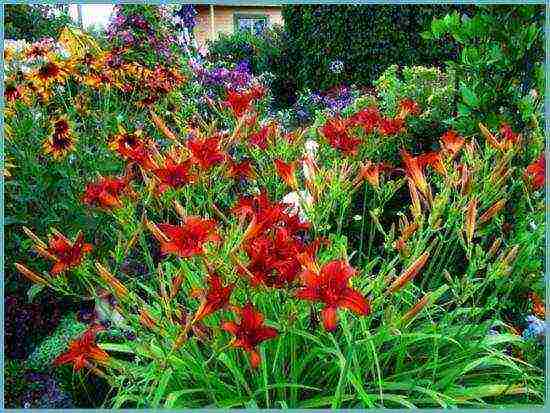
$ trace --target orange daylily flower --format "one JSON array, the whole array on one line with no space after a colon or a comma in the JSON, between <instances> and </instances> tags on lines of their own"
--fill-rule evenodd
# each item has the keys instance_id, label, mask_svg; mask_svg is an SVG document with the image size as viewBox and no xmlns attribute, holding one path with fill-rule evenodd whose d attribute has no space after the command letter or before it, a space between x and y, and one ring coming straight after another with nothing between
<instances>
[{"instance_id":1,"label":"orange daylily flower","mask_svg":"<svg viewBox=\"0 0 550 413\"><path fill-rule=\"evenodd\" d=\"M221 239L216 230L216 223L214 220L204 219L194 216L189 216L185 218L182 226L178 226L167 224L159 224L158 228L165 237L157 240L161 243L161 250L163 254L175 254L181 257L189 257L204 253L203 245L207 242L219 242Z\"/></svg>"},{"instance_id":2,"label":"orange daylily flower","mask_svg":"<svg viewBox=\"0 0 550 413\"><path fill-rule=\"evenodd\" d=\"M304 285L296 293L296 298L312 301L316 301L324 303L325 307L322 311L322 317L325 330L332 331L336 329L338 320L338 316L337 311L339 307L348 309L359 315L368 315L370 312L370 307L368 301L357 291L350 286L349 279L356 275L357 271L345 261L341 260L335 260L324 265L318 273L305 269L301 275Z\"/></svg>"},{"instance_id":3,"label":"orange daylily flower","mask_svg":"<svg viewBox=\"0 0 550 413\"><path fill-rule=\"evenodd\" d=\"M293 189L296 190L298 186L298 184L295 171L296 167L296 162L285 163L285 162L279 159L275 159L274 163L277 173L285 182L288 185Z\"/></svg>"},{"instance_id":4,"label":"orange daylily flower","mask_svg":"<svg viewBox=\"0 0 550 413\"><path fill-rule=\"evenodd\" d=\"M222 323L221 328L235 336L232 342L232 347L241 348L249 353L250 361L253 368L257 368L262 360L256 348L262 342L277 337L278 332L275 328L269 327L264 325L264 316L253 307L251 303L247 303L243 308L234 308L234 311L240 319L239 323L228 321Z\"/></svg>"},{"instance_id":5,"label":"orange daylily flower","mask_svg":"<svg viewBox=\"0 0 550 413\"><path fill-rule=\"evenodd\" d=\"M79 339L75 340L70 343L68 351L62 354L55 359L53 363L56 366L72 363L74 367L74 371L78 371L84 367L90 367L90 360L96 361L104 364L109 358L109 354L100 348L95 342L96 333L104 329L102 326L97 325L88 329Z\"/></svg>"},{"instance_id":6,"label":"orange daylily flower","mask_svg":"<svg viewBox=\"0 0 550 413\"><path fill-rule=\"evenodd\" d=\"M462 147L465 141L464 138L460 137L455 131L451 130L446 132L442 135L440 139L440 143L445 153L449 155L452 159Z\"/></svg>"},{"instance_id":7,"label":"orange daylily flower","mask_svg":"<svg viewBox=\"0 0 550 413\"><path fill-rule=\"evenodd\" d=\"M400 153L405 164L406 173L411 179L416 187L428 198L429 187L424 175L423 170L423 163L421 157L413 157L409 152L404 149L401 149Z\"/></svg>"},{"instance_id":8,"label":"orange daylily flower","mask_svg":"<svg viewBox=\"0 0 550 413\"><path fill-rule=\"evenodd\" d=\"M528 166L525 171L525 176L529 179L531 179L531 184L533 188L538 189L543 188L545 183L545 156L543 152L539 158Z\"/></svg>"},{"instance_id":9,"label":"orange daylily flower","mask_svg":"<svg viewBox=\"0 0 550 413\"><path fill-rule=\"evenodd\" d=\"M82 232L80 232L74 243L70 241L61 234L55 234L49 238L49 246L47 250L52 256L56 258L56 262L50 271L51 275L56 275L69 269L79 266L85 254L89 253L92 249L92 245L84 242L84 236Z\"/></svg>"},{"instance_id":10,"label":"orange daylily flower","mask_svg":"<svg viewBox=\"0 0 550 413\"><path fill-rule=\"evenodd\" d=\"M224 287L221 277L214 275L210 275L207 281L209 285L208 289L199 291L199 295L202 297L201 304L194 317L194 322L198 322L207 316L227 306L232 292L235 286L234 284L229 284Z\"/></svg>"}]
</instances>

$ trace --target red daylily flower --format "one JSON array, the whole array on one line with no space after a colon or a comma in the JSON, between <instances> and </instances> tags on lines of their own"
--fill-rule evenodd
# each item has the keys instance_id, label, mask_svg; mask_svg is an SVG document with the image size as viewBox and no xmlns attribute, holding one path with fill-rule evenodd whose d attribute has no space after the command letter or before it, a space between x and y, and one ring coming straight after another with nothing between
<instances>
[{"instance_id":1,"label":"red daylily flower","mask_svg":"<svg viewBox=\"0 0 550 413\"><path fill-rule=\"evenodd\" d=\"M191 162L188 160L178 164L174 162L172 158L167 157L163 168L153 170L153 172L160 180L163 187L168 186L174 188L180 188L193 181L193 177L190 173Z\"/></svg>"},{"instance_id":2,"label":"red daylily flower","mask_svg":"<svg viewBox=\"0 0 550 413\"><path fill-rule=\"evenodd\" d=\"M353 115L350 120L354 126L361 126L367 134L372 132L379 124L381 120L380 114L377 108L373 107L363 109L363 110Z\"/></svg>"},{"instance_id":3,"label":"red daylily flower","mask_svg":"<svg viewBox=\"0 0 550 413\"><path fill-rule=\"evenodd\" d=\"M235 336L232 342L233 347L242 349L249 353L250 361L253 368L257 368L262 360L256 348L261 342L277 337L278 333L276 329L264 325L264 316L253 307L251 303L247 303L243 308L235 308L235 312L241 318L239 323L227 321L221 324L222 329L230 333Z\"/></svg>"},{"instance_id":4,"label":"red daylily flower","mask_svg":"<svg viewBox=\"0 0 550 413\"><path fill-rule=\"evenodd\" d=\"M252 173L253 173L252 169L251 160L244 160L238 163L234 162L231 158L228 161L228 170L229 176L235 179L248 178L252 177Z\"/></svg>"},{"instance_id":5,"label":"red daylily flower","mask_svg":"<svg viewBox=\"0 0 550 413\"><path fill-rule=\"evenodd\" d=\"M412 180L417 188L427 197L428 191L428 184L425 178L423 171L423 163L421 157L413 157L409 152L404 149L401 149L400 153L405 164L406 173Z\"/></svg>"},{"instance_id":6,"label":"red daylily flower","mask_svg":"<svg viewBox=\"0 0 550 413\"><path fill-rule=\"evenodd\" d=\"M326 123L320 130L331 146L341 151L347 155L354 155L357 151L361 141L360 139L356 138L349 134L348 128L352 122L348 119L343 119L339 117L335 117L326 121Z\"/></svg>"},{"instance_id":7,"label":"red daylily flower","mask_svg":"<svg viewBox=\"0 0 550 413\"><path fill-rule=\"evenodd\" d=\"M403 119L397 118L383 118L380 122L378 128L381 134L385 136L389 136L398 134L404 130L404 123Z\"/></svg>"},{"instance_id":8,"label":"red daylily flower","mask_svg":"<svg viewBox=\"0 0 550 413\"><path fill-rule=\"evenodd\" d=\"M277 173L285 182L289 186L293 189L296 189L298 186L298 184L295 171L296 167L296 163L294 162L286 163L279 159L274 159L274 163Z\"/></svg>"},{"instance_id":9,"label":"red daylily flower","mask_svg":"<svg viewBox=\"0 0 550 413\"><path fill-rule=\"evenodd\" d=\"M219 141L218 137L212 137L203 140L196 138L188 140L187 145L192 154L193 160L204 169L209 169L214 165L223 162L225 159L225 155L219 148Z\"/></svg>"},{"instance_id":10,"label":"red daylily flower","mask_svg":"<svg viewBox=\"0 0 550 413\"><path fill-rule=\"evenodd\" d=\"M263 94L259 88L256 88L249 91L240 92L232 90L227 91L227 97L225 102L224 100L224 105L230 108L235 116L239 118L251 110L251 105L252 101L260 98Z\"/></svg>"},{"instance_id":11,"label":"red daylily flower","mask_svg":"<svg viewBox=\"0 0 550 413\"><path fill-rule=\"evenodd\" d=\"M356 274L356 270L351 267L346 261L340 260L335 260L324 265L318 273L305 269L301 276L304 286L299 289L296 294L296 298L312 301L316 301L324 303L325 307L322 311L322 317L324 326L328 331L332 331L336 329L338 319L337 308L347 308L359 315L368 315L370 312L370 307L368 301L357 291L349 286L349 279Z\"/></svg>"},{"instance_id":12,"label":"red daylily flower","mask_svg":"<svg viewBox=\"0 0 550 413\"><path fill-rule=\"evenodd\" d=\"M398 118L403 119L409 115L418 115L420 112L420 107L417 102L409 98L406 98L399 103L400 113L399 112Z\"/></svg>"},{"instance_id":13,"label":"red daylily flower","mask_svg":"<svg viewBox=\"0 0 550 413\"><path fill-rule=\"evenodd\" d=\"M422 167L429 166L435 169L438 173L442 175L446 175L446 169L443 163L442 158L440 152L432 151L433 152L428 152L418 156L417 158L419 163Z\"/></svg>"},{"instance_id":14,"label":"red daylily flower","mask_svg":"<svg viewBox=\"0 0 550 413\"><path fill-rule=\"evenodd\" d=\"M532 179L532 184L533 188L538 189L544 187L545 181L545 157L543 152L538 159L527 167L525 171L525 176Z\"/></svg>"},{"instance_id":15,"label":"red daylily flower","mask_svg":"<svg viewBox=\"0 0 550 413\"><path fill-rule=\"evenodd\" d=\"M250 143L262 149L266 149L268 145L268 141L270 137L274 134L277 126L274 124L270 124L264 126L257 132L250 134L249 139L248 137Z\"/></svg>"},{"instance_id":16,"label":"red daylily flower","mask_svg":"<svg viewBox=\"0 0 550 413\"><path fill-rule=\"evenodd\" d=\"M500 132L505 141L509 142L512 144L518 144L520 141L520 135L516 133L514 133L510 125L506 123L502 123L500 128Z\"/></svg>"},{"instance_id":17,"label":"red daylily flower","mask_svg":"<svg viewBox=\"0 0 550 413\"><path fill-rule=\"evenodd\" d=\"M159 240L161 243L161 250L163 254L175 254L181 257L188 257L204 253L203 246L206 242L216 242L221 239L216 231L216 221L193 216L187 216L182 226L178 226L167 224L159 224L158 227L163 234L168 238L168 241L164 239Z\"/></svg>"},{"instance_id":18,"label":"red daylily flower","mask_svg":"<svg viewBox=\"0 0 550 413\"><path fill-rule=\"evenodd\" d=\"M90 360L101 362L106 362L110 356L95 343L95 337L97 332L104 328L100 326L94 326L86 331L78 340L72 341L67 352L63 353L54 360L53 364L56 366L72 363L74 366L74 371L77 371L88 365Z\"/></svg>"},{"instance_id":19,"label":"red daylily flower","mask_svg":"<svg viewBox=\"0 0 550 413\"><path fill-rule=\"evenodd\" d=\"M294 282L301 268L298 258L298 254L304 250L302 242L292 237L290 231L284 228L277 228L273 236L268 236L264 235L254 238L247 242L244 248L250 260L245 272L241 271L242 275L252 275L251 282L253 286L262 285L275 288L283 288Z\"/></svg>"},{"instance_id":20,"label":"red daylily flower","mask_svg":"<svg viewBox=\"0 0 550 413\"><path fill-rule=\"evenodd\" d=\"M455 131L449 130L442 135L440 139L441 145L445 152L449 154L453 158L459 150L460 150L464 143L464 138L460 137Z\"/></svg>"},{"instance_id":21,"label":"red daylily flower","mask_svg":"<svg viewBox=\"0 0 550 413\"><path fill-rule=\"evenodd\" d=\"M297 214L288 214L285 210L289 207L281 203L271 203L268 197L266 190L262 189L260 195L253 197L242 197L237 203L232 211L242 219L251 218L252 220L247 231L246 239L252 238L261 232L277 227L283 227L287 229L291 235L309 228L309 224L300 222L299 218Z\"/></svg>"},{"instance_id":22,"label":"red daylily flower","mask_svg":"<svg viewBox=\"0 0 550 413\"><path fill-rule=\"evenodd\" d=\"M221 277L215 275L208 276L209 289L200 292L203 297L202 302L194 318L194 322L200 321L207 316L225 307L229 304L229 299L235 285L231 284L224 286Z\"/></svg>"},{"instance_id":23,"label":"red daylily flower","mask_svg":"<svg viewBox=\"0 0 550 413\"><path fill-rule=\"evenodd\" d=\"M60 234L54 234L49 241L49 246L47 250L51 255L58 259L50 271L51 275L56 275L70 268L78 266L81 262L85 254L89 253L92 249L92 245L84 242L84 237L83 233L79 233L74 243L71 242Z\"/></svg>"},{"instance_id":24,"label":"red daylily flower","mask_svg":"<svg viewBox=\"0 0 550 413\"><path fill-rule=\"evenodd\" d=\"M96 206L105 209L109 209L118 208L122 206L119 198L127 188L129 181L127 177L120 178L106 177L102 177L96 182L87 184L84 196L83 197L83 202L91 206Z\"/></svg>"}]
</instances>

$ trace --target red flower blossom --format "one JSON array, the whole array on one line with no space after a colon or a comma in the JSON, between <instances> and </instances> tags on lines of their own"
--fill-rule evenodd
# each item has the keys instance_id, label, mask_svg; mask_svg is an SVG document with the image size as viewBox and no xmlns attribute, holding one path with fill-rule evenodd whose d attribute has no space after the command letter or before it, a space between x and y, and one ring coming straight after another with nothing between
<instances>
[{"instance_id":1,"label":"red flower blossom","mask_svg":"<svg viewBox=\"0 0 550 413\"><path fill-rule=\"evenodd\" d=\"M106 362L110 356L95 343L95 337L97 332L104 328L100 326L94 326L86 331L78 340L72 341L67 352L63 353L54 360L53 364L56 366L72 363L74 366L74 370L77 371L88 365L90 360L101 362Z\"/></svg>"},{"instance_id":2,"label":"red flower blossom","mask_svg":"<svg viewBox=\"0 0 550 413\"><path fill-rule=\"evenodd\" d=\"M83 233L79 233L74 243L71 242L66 238L60 234L54 234L49 241L49 246L47 251L58 260L56 262L50 271L51 275L56 275L70 268L78 266L81 262L85 254L89 253L92 249L92 245L84 242L84 237Z\"/></svg>"},{"instance_id":3,"label":"red flower blossom","mask_svg":"<svg viewBox=\"0 0 550 413\"><path fill-rule=\"evenodd\" d=\"M417 158L419 163L422 167L429 166L435 169L438 173L442 175L446 175L446 169L443 163L442 158L440 152L432 151L433 152L428 152L418 156Z\"/></svg>"},{"instance_id":4,"label":"red flower blossom","mask_svg":"<svg viewBox=\"0 0 550 413\"><path fill-rule=\"evenodd\" d=\"M235 336L232 342L233 347L242 349L249 353L250 361L253 368L257 368L262 360L256 348L261 342L277 337L278 332L275 328L264 326L264 316L253 307L251 303L247 303L243 308L235 308L235 313L241 318L239 323L228 321L221 324L222 329L230 333Z\"/></svg>"},{"instance_id":5,"label":"red flower blossom","mask_svg":"<svg viewBox=\"0 0 550 413\"><path fill-rule=\"evenodd\" d=\"M403 119L397 118L391 119L393 118L383 118L380 122L378 129L382 135L387 136L395 135L399 133L404 130L404 123Z\"/></svg>"},{"instance_id":6,"label":"red flower blossom","mask_svg":"<svg viewBox=\"0 0 550 413\"><path fill-rule=\"evenodd\" d=\"M204 169L209 169L214 165L223 162L225 158L225 154L219 149L219 140L216 136L202 140L197 138L189 139L187 143L187 148L191 151L194 162L200 165Z\"/></svg>"},{"instance_id":7,"label":"red flower blossom","mask_svg":"<svg viewBox=\"0 0 550 413\"><path fill-rule=\"evenodd\" d=\"M160 180L163 187L168 186L174 188L180 188L194 180L189 170L191 166L191 162L188 160L178 164L173 161L171 157L167 157L163 168L155 169L153 172Z\"/></svg>"},{"instance_id":8,"label":"red flower blossom","mask_svg":"<svg viewBox=\"0 0 550 413\"><path fill-rule=\"evenodd\" d=\"M234 162L231 158L228 161L228 170L229 176L235 179L244 178L248 178L252 177L253 172L250 160L244 160L238 163Z\"/></svg>"},{"instance_id":9,"label":"red flower blossom","mask_svg":"<svg viewBox=\"0 0 550 413\"><path fill-rule=\"evenodd\" d=\"M404 162L407 175L411 178L417 188L426 196L428 196L428 184L425 178L423 171L423 167L424 165L420 157L414 157L403 148L400 153Z\"/></svg>"},{"instance_id":10,"label":"red flower blossom","mask_svg":"<svg viewBox=\"0 0 550 413\"><path fill-rule=\"evenodd\" d=\"M85 193L83 197L83 202L91 206L95 206L106 209L120 208L122 205L119 198L127 188L129 179L125 177L121 178L105 177L101 177L97 182L89 183L86 187Z\"/></svg>"},{"instance_id":11,"label":"red flower blossom","mask_svg":"<svg viewBox=\"0 0 550 413\"><path fill-rule=\"evenodd\" d=\"M538 159L527 167L525 171L525 176L532 179L532 184L533 188L538 189L544 187L545 183L545 157L543 152Z\"/></svg>"},{"instance_id":12,"label":"red flower blossom","mask_svg":"<svg viewBox=\"0 0 550 413\"><path fill-rule=\"evenodd\" d=\"M141 136L141 129L133 133L122 132L114 136L110 144L110 148L118 152L123 159L131 162L135 162L148 170L153 169L157 167L152 158L153 146L152 142L144 140Z\"/></svg>"},{"instance_id":13,"label":"red flower blossom","mask_svg":"<svg viewBox=\"0 0 550 413\"><path fill-rule=\"evenodd\" d=\"M234 288L234 284L230 284L226 286L223 286L222 279L216 275L212 275L208 277L209 290L202 291L203 299L201 304L194 318L194 322L198 322L207 316L219 310L228 305L230 296Z\"/></svg>"},{"instance_id":14,"label":"red flower blossom","mask_svg":"<svg viewBox=\"0 0 550 413\"><path fill-rule=\"evenodd\" d=\"M297 291L296 297L300 299L322 302L326 305L322 312L322 317L324 326L329 332L336 328L338 319L337 308L346 308L360 315L368 315L370 312L370 307L368 301L357 291L349 286L349 279L355 275L356 271L346 262L342 260L335 260L324 265L318 274L307 269L303 272L301 276L305 285Z\"/></svg>"},{"instance_id":15,"label":"red flower blossom","mask_svg":"<svg viewBox=\"0 0 550 413\"><path fill-rule=\"evenodd\" d=\"M348 128L352 122L348 119L345 120L339 117L335 117L326 121L326 124L321 128L321 132L328 141L330 145L348 155L353 155L357 153L358 147L361 143L360 139L354 137L349 134Z\"/></svg>"},{"instance_id":16,"label":"red flower blossom","mask_svg":"<svg viewBox=\"0 0 550 413\"><path fill-rule=\"evenodd\" d=\"M460 150L464 143L464 138L460 137L455 131L450 130L450 131L445 132L442 136L440 140L441 145L445 152L449 154L453 158L459 150Z\"/></svg>"},{"instance_id":17,"label":"red flower blossom","mask_svg":"<svg viewBox=\"0 0 550 413\"><path fill-rule=\"evenodd\" d=\"M230 108L235 116L239 118L251 110L251 105L252 101L258 99L263 95L263 91L258 88L253 88L252 90L240 92L232 90L227 91L227 97L225 102L224 100L224 105Z\"/></svg>"},{"instance_id":18,"label":"red flower blossom","mask_svg":"<svg viewBox=\"0 0 550 413\"><path fill-rule=\"evenodd\" d=\"M250 134L248 139L251 144L256 146L262 149L266 149L268 145L268 141L270 137L275 133L276 127L275 125L272 124L264 126L257 132Z\"/></svg>"},{"instance_id":19,"label":"red flower blossom","mask_svg":"<svg viewBox=\"0 0 550 413\"><path fill-rule=\"evenodd\" d=\"M185 220L182 226L176 226L168 224L159 224L158 227L167 239L160 239L162 253L167 254L171 253L183 257L188 257L204 253L203 246L208 241L217 242L220 238L216 231L216 223L214 220L202 219L200 217L188 216Z\"/></svg>"},{"instance_id":20,"label":"red flower blossom","mask_svg":"<svg viewBox=\"0 0 550 413\"><path fill-rule=\"evenodd\" d=\"M356 182L361 182L364 178L370 185L377 189L379 188L380 177L380 173L384 171L389 171L393 168L390 164L382 163L375 164L368 161L363 165L361 165L358 177Z\"/></svg>"},{"instance_id":21,"label":"red flower blossom","mask_svg":"<svg viewBox=\"0 0 550 413\"><path fill-rule=\"evenodd\" d=\"M286 163L279 159L274 159L274 163L277 173L285 182L289 186L293 189L297 189L298 184L295 171L296 167L296 163L294 162Z\"/></svg>"},{"instance_id":22,"label":"red flower blossom","mask_svg":"<svg viewBox=\"0 0 550 413\"><path fill-rule=\"evenodd\" d=\"M372 132L379 124L381 120L380 114L377 108L373 107L369 107L353 115L350 120L354 126L361 126L367 134Z\"/></svg>"},{"instance_id":23,"label":"red flower blossom","mask_svg":"<svg viewBox=\"0 0 550 413\"><path fill-rule=\"evenodd\" d=\"M505 123L502 123L500 128L500 132L505 141L509 142L512 144L518 144L520 141L520 135L516 133L515 134L509 124Z\"/></svg>"},{"instance_id":24,"label":"red flower blossom","mask_svg":"<svg viewBox=\"0 0 550 413\"><path fill-rule=\"evenodd\" d=\"M283 288L294 282L301 268L298 258L298 254L305 249L302 242L292 237L289 230L282 228L277 228L273 236L264 235L256 237L247 242L244 249L251 260L245 271L240 272L244 275L251 275L251 283L253 286L262 285L275 288Z\"/></svg>"},{"instance_id":25,"label":"red flower blossom","mask_svg":"<svg viewBox=\"0 0 550 413\"><path fill-rule=\"evenodd\" d=\"M409 115L418 115L420 112L420 107L417 102L409 98L407 98L402 100L399 104L400 112L398 116L398 118L403 119L407 117Z\"/></svg>"},{"instance_id":26,"label":"red flower blossom","mask_svg":"<svg viewBox=\"0 0 550 413\"><path fill-rule=\"evenodd\" d=\"M286 206L280 203L272 203L267 196L267 193L264 188L259 195L254 197L244 197L239 200L233 209L233 212L240 216L241 219L251 218L252 220L248 230L245 239L249 239L264 231L278 227L283 227L287 229L291 235L309 228L309 224L305 223L301 223L297 214L289 214L285 212Z\"/></svg>"}]
</instances>

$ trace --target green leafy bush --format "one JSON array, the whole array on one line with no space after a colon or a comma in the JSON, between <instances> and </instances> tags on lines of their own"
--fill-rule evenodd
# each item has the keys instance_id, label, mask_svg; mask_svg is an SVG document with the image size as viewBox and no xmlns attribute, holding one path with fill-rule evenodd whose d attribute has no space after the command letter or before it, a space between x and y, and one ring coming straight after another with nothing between
<instances>
[{"instance_id":1,"label":"green leafy bush","mask_svg":"<svg viewBox=\"0 0 550 413\"><path fill-rule=\"evenodd\" d=\"M279 65L280 70L278 74L294 79L294 87L298 90L308 87L316 90L325 89L343 82L366 86L374 80L389 66L398 60L401 65L429 65L441 66L445 60L453 57L454 50L444 41L427 41L418 34L428 26L433 17L441 16L457 6L439 6L401 5L397 6L365 5L321 5L291 6L283 6L287 47L284 59Z\"/></svg>"},{"instance_id":2,"label":"green leafy bush","mask_svg":"<svg viewBox=\"0 0 550 413\"><path fill-rule=\"evenodd\" d=\"M232 34L221 34L217 40L208 42L208 60L212 62L226 62L236 64L245 60L247 61L253 74L258 75L268 72L272 72L281 54L280 39L281 27L275 27L266 30L261 34L256 35L247 31L238 31Z\"/></svg>"},{"instance_id":3,"label":"green leafy bush","mask_svg":"<svg viewBox=\"0 0 550 413\"><path fill-rule=\"evenodd\" d=\"M421 140L427 146L436 143L438 138L443 134L450 123L454 113L456 92L455 85L455 76L453 70L443 71L434 67L410 66L402 68L396 65L391 65L374 83L376 92L380 99L380 106L391 113L396 113L399 101L405 98L410 98L419 104L423 111L420 117L414 119L412 128L415 140Z\"/></svg>"},{"instance_id":4,"label":"green leafy bush","mask_svg":"<svg viewBox=\"0 0 550 413\"><path fill-rule=\"evenodd\" d=\"M477 130L478 122L482 121L490 127L497 127L504 117L520 129L535 119L540 119L541 98L543 87L543 33L544 10L542 6L531 5L513 6L480 6L472 17L464 17L454 12L432 22L430 32L422 34L430 42L450 36L458 47L459 53L457 60L448 62L450 68L456 71L460 98L458 104L458 117L455 124L458 129L470 134Z\"/></svg>"},{"instance_id":5,"label":"green leafy bush","mask_svg":"<svg viewBox=\"0 0 550 413\"><path fill-rule=\"evenodd\" d=\"M57 6L41 5L15 4L9 4L4 6L4 35L6 39L23 39L29 41L34 41L46 37L57 38L64 27L73 23L72 20L65 10Z\"/></svg>"}]
</instances>

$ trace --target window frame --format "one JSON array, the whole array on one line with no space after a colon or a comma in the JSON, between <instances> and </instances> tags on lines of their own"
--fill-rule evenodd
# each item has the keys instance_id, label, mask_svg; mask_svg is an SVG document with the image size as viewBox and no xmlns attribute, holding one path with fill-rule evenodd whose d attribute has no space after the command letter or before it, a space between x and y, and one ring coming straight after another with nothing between
<instances>
[{"instance_id":1,"label":"window frame","mask_svg":"<svg viewBox=\"0 0 550 413\"><path fill-rule=\"evenodd\" d=\"M253 19L264 20L266 29L269 25L269 15L267 14L258 13L234 12L233 15L233 25L234 33L236 33L240 31L244 31L244 29L240 29L238 23L240 18L241 19Z\"/></svg>"}]
</instances>

